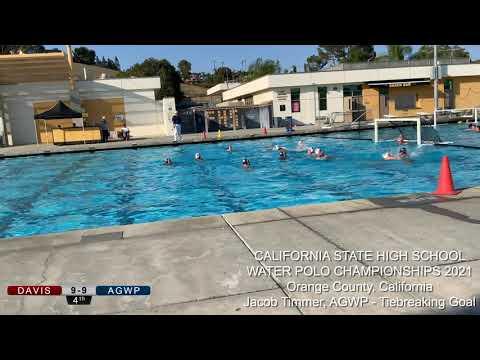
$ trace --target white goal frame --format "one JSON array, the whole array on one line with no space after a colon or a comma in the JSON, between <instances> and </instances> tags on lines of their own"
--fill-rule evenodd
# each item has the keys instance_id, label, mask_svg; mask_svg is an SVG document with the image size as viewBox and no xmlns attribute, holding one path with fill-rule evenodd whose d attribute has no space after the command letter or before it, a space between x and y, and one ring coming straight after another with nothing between
<instances>
[{"instance_id":1,"label":"white goal frame","mask_svg":"<svg viewBox=\"0 0 480 360\"><path fill-rule=\"evenodd\" d=\"M417 133L417 144L421 146L421 121L419 117L415 118L397 118L391 117L393 118L387 118L375 119L374 122L374 142L377 143L379 142L378 137L378 124L384 122L384 123L389 122L416 122L417 128L416 135Z\"/></svg>"}]
</instances>

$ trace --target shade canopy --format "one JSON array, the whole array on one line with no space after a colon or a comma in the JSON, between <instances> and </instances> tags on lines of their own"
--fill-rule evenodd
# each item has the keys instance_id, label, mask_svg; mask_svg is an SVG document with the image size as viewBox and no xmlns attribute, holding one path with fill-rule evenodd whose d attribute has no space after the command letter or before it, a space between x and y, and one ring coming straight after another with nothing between
<instances>
[{"instance_id":1,"label":"shade canopy","mask_svg":"<svg viewBox=\"0 0 480 360\"><path fill-rule=\"evenodd\" d=\"M82 118L82 113L73 110L62 102L63 101L58 101L53 107L46 111L42 113L35 115L35 119L43 119L47 120L52 119L57 119L78 118Z\"/></svg>"}]
</instances>

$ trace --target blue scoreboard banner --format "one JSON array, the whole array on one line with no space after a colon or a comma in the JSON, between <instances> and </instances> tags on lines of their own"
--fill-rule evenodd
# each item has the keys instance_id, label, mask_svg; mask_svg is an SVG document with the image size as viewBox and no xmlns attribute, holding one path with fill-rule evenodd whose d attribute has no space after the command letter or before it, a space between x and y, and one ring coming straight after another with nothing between
<instances>
[{"instance_id":1,"label":"blue scoreboard banner","mask_svg":"<svg viewBox=\"0 0 480 360\"><path fill-rule=\"evenodd\" d=\"M99 296L139 296L150 295L150 286L124 285L111 285L107 286L96 286L96 295Z\"/></svg>"}]
</instances>

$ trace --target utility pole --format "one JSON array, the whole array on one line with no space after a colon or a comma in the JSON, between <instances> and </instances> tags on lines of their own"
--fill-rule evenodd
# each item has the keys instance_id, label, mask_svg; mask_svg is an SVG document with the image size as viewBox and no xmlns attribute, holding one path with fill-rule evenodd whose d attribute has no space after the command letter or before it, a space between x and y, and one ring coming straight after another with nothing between
<instances>
[{"instance_id":1,"label":"utility pole","mask_svg":"<svg viewBox=\"0 0 480 360\"><path fill-rule=\"evenodd\" d=\"M437 53L437 45L434 45L434 96L434 112L433 116L434 120L434 127L436 130L437 126L437 117L438 97L438 74Z\"/></svg>"}]
</instances>

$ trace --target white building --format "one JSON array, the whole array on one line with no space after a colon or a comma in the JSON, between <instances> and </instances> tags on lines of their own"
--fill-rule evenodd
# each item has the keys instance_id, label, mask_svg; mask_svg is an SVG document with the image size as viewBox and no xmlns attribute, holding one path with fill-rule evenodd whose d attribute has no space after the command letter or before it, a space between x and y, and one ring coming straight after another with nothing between
<instances>
[{"instance_id":1,"label":"white building","mask_svg":"<svg viewBox=\"0 0 480 360\"><path fill-rule=\"evenodd\" d=\"M400 116L416 116L420 112L433 112L433 94L432 65L429 60L392 63L346 64L340 68L317 72L268 75L224 91L222 95L224 102L239 102L252 105L271 105L273 110L273 118L283 118L292 117L295 124L315 124L318 120L327 118L334 122L354 121L360 117L369 120L387 115ZM439 82L439 108L480 107L480 64L470 64L468 59L453 59L441 62L447 63L440 66L442 78Z\"/></svg>"},{"instance_id":2,"label":"white building","mask_svg":"<svg viewBox=\"0 0 480 360\"><path fill-rule=\"evenodd\" d=\"M135 138L171 135L171 118L175 110L175 102L173 98L156 100L155 91L161 88L160 77L98 80L72 80L73 76L67 57L62 53L51 53L49 54L32 54L0 56L0 136L4 145L21 145L38 143L41 137L33 116L51 108L57 101L61 100L84 113L84 122L89 126L97 126L104 115L112 133L125 123L130 129L131 135ZM63 123L59 126L69 126Z\"/></svg>"}]
</instances>

